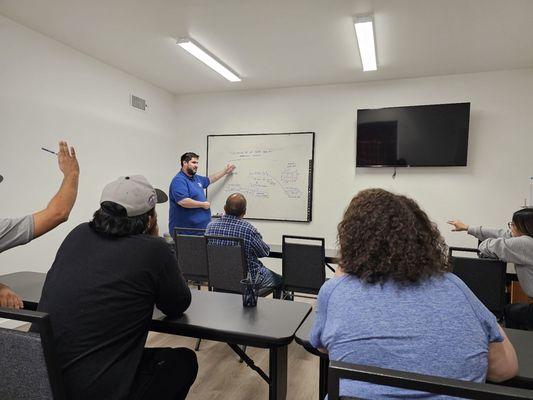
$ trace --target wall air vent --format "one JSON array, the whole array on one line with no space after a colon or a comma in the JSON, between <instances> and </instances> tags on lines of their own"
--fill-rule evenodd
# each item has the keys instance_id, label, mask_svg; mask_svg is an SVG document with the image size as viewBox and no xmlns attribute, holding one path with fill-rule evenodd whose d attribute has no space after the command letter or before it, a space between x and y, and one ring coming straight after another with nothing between
<instances>
[{"instance_id":1,"label":"wall air vent","mask_svg":"<svg viewBox=\"0 0 533 400\"><path fill-rule=\"evenodd\" d=\"M130 105L134 108L139 110L146 111L146 109L148 106L145 99L138 97L132 94L130 96Z\"/></svg>"}]
</instances>

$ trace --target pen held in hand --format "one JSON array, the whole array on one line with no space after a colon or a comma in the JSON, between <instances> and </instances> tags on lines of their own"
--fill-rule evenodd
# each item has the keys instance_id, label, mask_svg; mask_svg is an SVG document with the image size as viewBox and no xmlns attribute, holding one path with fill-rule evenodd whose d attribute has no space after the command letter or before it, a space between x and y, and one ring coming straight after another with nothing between
<instances>
[{"instance_id":1,"label":"pen held in hand","mask_svg":"<svg viewBox=\"0 0 533 400\"><path fill-rule=\"evenodd\" d=\"M57 155L57 153L53 151L43 147L41 147L42 150L53 154L56 155Z\"/></svg>"}]
</instances>

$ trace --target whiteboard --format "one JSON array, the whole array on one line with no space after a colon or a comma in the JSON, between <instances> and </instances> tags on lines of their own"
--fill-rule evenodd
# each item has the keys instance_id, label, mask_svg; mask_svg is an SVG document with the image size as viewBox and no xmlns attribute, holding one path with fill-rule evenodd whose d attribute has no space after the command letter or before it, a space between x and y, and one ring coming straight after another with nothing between
<instances>
[{"instance_id":1,"label":"whiteboard","mask_svg":"<svg viewBox=\"0 0 533 400\"><path fill-rule=\"evenodd\" d=\"M221 170L229 163L236 165L234 172L208 187L207 194L213 214L222 214L226 199L231 193L240 192L247 198L247 210L245 218L275 220L310 222L312 217L312 191L314 136L313 132L299 133L212 135L207 136L207 170L209 175Z\"/></svg>"}]
</instances>

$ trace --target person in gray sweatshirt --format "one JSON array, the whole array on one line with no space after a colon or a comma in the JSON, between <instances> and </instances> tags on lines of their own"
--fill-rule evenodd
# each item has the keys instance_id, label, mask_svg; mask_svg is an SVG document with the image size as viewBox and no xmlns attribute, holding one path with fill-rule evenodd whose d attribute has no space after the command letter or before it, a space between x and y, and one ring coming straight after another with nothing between
<instances>
[{"instance_id":1,"label":"person in gray sweatshirt","mask_svg":"<svg viewBox=\"0 0 533 400\"><path fill-rule=\"evenodd\" d=\"M533 298L533 208L524 208L515 212L512 217L512 221L508 223L508 229L496 229L479 226L472 227L458 220L447 221L454 227L451 231L466 231L471 235L481 240L478 249L483 256L495 258L508 262L514 263L519 281L522 288L529 297ZM512 328L533 329L533 304L520 304L509 304L505 310L505 316L506 326Z\"/></svg>"}]
</instances>

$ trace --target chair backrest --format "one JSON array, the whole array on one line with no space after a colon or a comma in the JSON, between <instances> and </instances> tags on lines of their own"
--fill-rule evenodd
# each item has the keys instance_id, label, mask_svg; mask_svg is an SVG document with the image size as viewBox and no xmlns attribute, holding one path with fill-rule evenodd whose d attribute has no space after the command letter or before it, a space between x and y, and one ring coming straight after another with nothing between
<instances>
[{"instance_id":1,"label":"chair backrest","mask_svg":"<svg viewBox=\"0 0 533 400\"><path fill-rule=\"evenodd\" d=\"M33 332L24 332L10 329L0 328L0 399L20 400L25 399L43 400L47 399L62 400L66 399L63 381L54 350L52 330L48 314L34 311L0 308L0 317L28 322L38 326L39 333Z\"/></svg>"},{"instance_id":2,"label":"chair backrest","mask_svg":"<svg viewBox=\"0 0 533 400\"><path fill-rule=\"evenodd\" d=\"M450 256L450 263L452 272L460 278L489 310L495 314L498 319L503 318L503 311L507 301L505 292L506 280L506 270L507 266L506 262L498 260L485 258L476 258L460 257ZM467 251L464 248L460 251Z\"/></svg>"},{"instance_id":3,"label":"chair backrest","mask_svg":"<svg viewBox=\"0 0 533 400\"><path fill-rule=\"evenodd\" d=\"M247 266L244 249L244 240L241 238L210 235L205 235L206 243L208 266L208 280L210 288L216 291L220 291L237 293L241 293L241 286L240 281L246 277L247 273Z\"/></svg>"},{"instance_id":4,"label":"chair backrest","mask_svg":"<svg viewBox=\"0 0 533 400\"><path fill-rule=\"evenodd\" d=\"M458 397L462 398L488 400L504 400L533 399L533 390L529 390L485 383L479 383L407 372L335 361L331 361L329 366L328 387L328 400L351 399L353 397L339 397L339 387L340 379L349 379L387 386Z\"/></svg>"},{"instance_id":5,"label":"chair backrest","mask_svg":"<svg viewBox=\"0 0 533 400\"><path fill-rule=\"evenodd\" d=\"M282 235L282 272L284 284L284 290L308 293L317 294L320 288L325 281L325 242L324 238Z\"/></svg>"},{"instance_id":6,"label":"chair backrest","mask_svg":"<svg viewBox=\"0 0 533 400\"><path fill-rule=\"evenodd\" d=\"M174 242L175 242L178 264L185 279L192 281L207 282L208 278L206 243L204 235L205 230L189 228L174 228Z\"/></svg>"}]
</instances>

